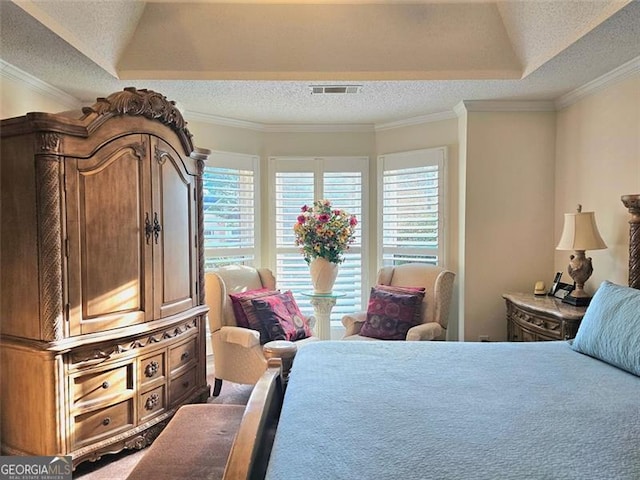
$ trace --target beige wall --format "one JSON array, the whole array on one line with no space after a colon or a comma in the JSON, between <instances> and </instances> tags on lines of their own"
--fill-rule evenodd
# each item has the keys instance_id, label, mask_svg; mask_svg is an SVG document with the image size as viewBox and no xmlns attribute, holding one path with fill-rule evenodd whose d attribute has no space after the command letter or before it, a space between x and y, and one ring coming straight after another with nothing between
<instances>
[{"instance_id":1,"label":"beige wall","mask_svg":"<svg viewBox=\"0 0 640 480\"><path fill-rule=\"evenodd\" d=\"M193 135L194 145L201 148L206 148L212 150L257 155L261 154L263 141L261 132L250 129L219 125L198 121L188 120L187 127Z\"/></svg>"},{"instance_id":2,"label":"beige wall","mask_svg":"<svg viewBox=\"0 0 640 480\"><path fill-rule=\"evenodd\" d=\"M628 282L629 213L620 200L621 195L640 193L640 73L635 75L594 94L584 98L557 113L556 179L554 216L555 242L559 240L562 229L564 213L574 212L578 204L583 204L583 211L594 211L598 228L609 249L586 252L593 260L594 271L584 289L593 293L604 279L624 285ZM555 253L555 270L564 272L564 281L571 281L566 270L571 252L560 251Z\"/></svg>"},{"instance_id":3,"label":"beige wall","mask_svg":"<svg viewBox=\"0 0 640 480\"><path fill-rule=\"evenodd\" d=\"M268 156L286 155L315 156L368 156L370 160L371 193L376 191L375 176L377 155L440 146L448 146L447 185L448 193L446 266L457 273L454 306L451 319L451 339L477 340L479 335L489 335L492 340L506 339L505 311L501 294L507 291L531 291L536 280L550 281L555 271L565 271L569 252L555 252L562 225L563 213L574 211L576 203L581 203L585 210L594 210L602 236L610 248L587 253L594 258L594 275L587 284L587 290L592 290L605 278L624 285L627 281L628 261L628 213L619 200L622 194L640 193L640 75L636 74L557 112L463 112L455 119L369 132L311 133L279 133L190 121L188 125L197 146L217 150L259 155L265 168ZM22 115L30 111L60 112L74 107L47 92L0 75L0 118ZM369 211L371 218L375 218L376 204L373 195Z\"/></svg>"},{"instance_id":4,"label":"beige wall","mask_svg":"<svg viewBox=\"0 0 640 480\"><path fill-rule=\"evenodd\" d=\"M0 75L0 119L10 118L24 115L29 112L45 112L56 113L78 108L82 106L80 102L66 101L62 101L53 95L49 94L45 91L29 87L19 80L11 78L6 75Z\"/></svg>"},{"instance_id":5,"label":"beige wall","mask_svg":"<svg viewBox=\"0 0 640 480\"><path fill-rule=\"evenodd\" d=\"M482 112L468 111L466 129L462 128L462 134L466 136L466 168L464 184L463 229L464 241L464 340L477 341L480 335L488 335L491 340L506 340L505 306L501 295L508 291L532 292L536 280L548 280L553 272L553 213L555 133L555 112Z\"/></svg>"}]
</instances>

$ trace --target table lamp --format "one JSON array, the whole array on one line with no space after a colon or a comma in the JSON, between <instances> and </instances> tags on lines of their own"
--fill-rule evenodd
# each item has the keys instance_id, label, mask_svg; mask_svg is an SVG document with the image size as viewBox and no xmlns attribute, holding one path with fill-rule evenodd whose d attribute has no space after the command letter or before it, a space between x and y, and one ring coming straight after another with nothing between
<instances>
[{"instance_id":1,"label":"table lamp","mask_svg":"<svg viewBox=\"0 0 640 480\"><path fill-rule=\"evenodd\" d=\"M571 255L568 272L575 284L575 289L569 294L564 297L563 302L578 306L587 306L592 298L583 289L585 283L589 278L593 271L591 258L584 255L586 250L606 249L607 247L600 235L596 225L594 212L582 212L582 206L578 204L577 213L565 213L564 218L564 225L561 238L556 248L558 250L574 250L575 254Z\"/></svg>"}]
</instances>

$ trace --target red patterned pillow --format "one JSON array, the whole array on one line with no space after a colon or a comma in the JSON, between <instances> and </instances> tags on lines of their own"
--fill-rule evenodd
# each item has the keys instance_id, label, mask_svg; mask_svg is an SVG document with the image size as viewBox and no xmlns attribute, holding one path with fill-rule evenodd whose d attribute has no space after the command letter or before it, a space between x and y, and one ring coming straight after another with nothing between
<instances>
[{"instance_id":1,"label":"red patterned pillow","mask_svg":"<svg viewBox=\"0 0 640 480\"><path fill-rule=\"evenodd\" d=\"M258 316L262 322L267 333L268 341L279 340L285 340L294 341L312 336L312 332L310 328L307 320L300 311L291 291L287 291L279 294L252 300Z\"/></svg>"},{"instance_id":2,"label":"red patterned pillow","mask_svg":"<svg viewBox=\"0 0 640 480\"><path fill-rule=\"evenodd\" d=\"M379 284L375 288L386 291L394 293L408 294L423 293L423 295L426 295L426 287L404 287L387 285ZM422 323L422 308L418 308L416 311L416 324ZM424 303L424 296L423 301Z\"/></svg>"},{"instance_id":3,"label":"red patterned pillow","mask_svg":"<svg viewBox=\"0 0 640 480\"><path fill-rule=\"evenodd\" d=\"M241 302L244 299L249 299L248 308L252 314L254 310L250 301L251 299L258 298L279 293L278 291L272 291L266 288L259 288L261 289L250 290L237 293L229 294L232 304L237 326L247 328L251 328L248 316Z\"/></svg>"},{"instance_id":4,"label":"red patterned pillow","mask_svg":"<svg viewBox=\"0 0 640 480\"><path fill-rule=\"evenodd\" d=\"M424 295L424 291L414 291L410 293L402 293L387 291L381 288L372 287L370 295L367 312L367 318L360 331L360 335L368 337L386 340L404 340L409 329L420 323L420 310Z\"/></svg>"}]
</instances>

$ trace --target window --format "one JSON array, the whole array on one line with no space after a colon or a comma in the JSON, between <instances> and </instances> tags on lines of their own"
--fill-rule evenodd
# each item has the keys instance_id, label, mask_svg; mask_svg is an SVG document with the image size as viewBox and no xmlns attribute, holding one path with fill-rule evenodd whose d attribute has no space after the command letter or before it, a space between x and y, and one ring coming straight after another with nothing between
<instances>
[{"instance_id":1,"label":"window","mask_svg":"<svg viewBox=\"0 0 640 480\"><path fill-rule=\"evenodd\" d=\"M438 265L443 263L444 162L446 155L446 148L431 149L385 155L379 158L379 173L381 180L379 184L379 236L381 248L380 256L384 267L419 261Z\"/></svg>"},{"instance_id":2,"label":"window","mask_svg":"<svg viewBox=\"0 0 640 480\"><path fill-rule=\"evenodd\" d=\"M295 244L293 227L303 205L311 205L316 199L329 199L335 207L356 215L358 222L355 241L345 255L345 261L341 264L334 291L346 295L339 299L332 312L332 321L339 321L342 315L355 312L362 309L362 286L366 284L366 264L363 260L366 247L362 233L366 228L366 220L363 206L367 205L366 194L368 157L333 157L327 158L279 157L270 159L272 194L272 213L274 220L270 235L274 244L275 260L275 272L279 287L292 290L303 313L309 315L313 311L308 298L300 294L311 289L311 281L308 267Z\"/></svg>"},{"instance_id":3,"label":"window","mask_svg":"<svg viewBox=\"0 0 640 480\"><path fill-rule=\"evenodd\" d=\"M258 157L240 154L223 152L213 152L205 168L203 176L204 205L205 266L207 270L231 264L259 265L258 237L259 225L257 205L259 196Z\"/></svg>"}]
</instances>

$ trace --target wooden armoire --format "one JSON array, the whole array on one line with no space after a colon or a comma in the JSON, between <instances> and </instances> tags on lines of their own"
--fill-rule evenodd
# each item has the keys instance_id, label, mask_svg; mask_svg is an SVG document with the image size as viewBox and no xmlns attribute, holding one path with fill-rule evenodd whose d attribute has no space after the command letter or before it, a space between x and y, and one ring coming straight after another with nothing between
<instances>
[{"instance_id":1,"label":"wooden armoire","mask_svg":"<svg viewBox=\"0 0 640 480\"><path fill-rule=\"evenodd\" d=\"M157 92L128 88L74 114L33 113L1 121L0 316L0 396L2 453L6 455L71 455L75 465L127 448L142 448L150 443L183 403L205 401L209 394L206 371L202 189L201 177L208 151L194 148L183 118L173 103Z\"/></svg>"}]
</instances>

